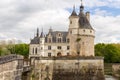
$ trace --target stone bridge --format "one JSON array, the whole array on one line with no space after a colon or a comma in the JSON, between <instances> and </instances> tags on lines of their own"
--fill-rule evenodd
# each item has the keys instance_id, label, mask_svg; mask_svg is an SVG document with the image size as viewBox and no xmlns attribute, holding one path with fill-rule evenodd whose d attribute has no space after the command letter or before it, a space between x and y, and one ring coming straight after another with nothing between
<instances>
[{"instance_id":1,"label":"stone bridge","mask_svg":"<svg viewBox=\"0 0 120 80\"><path fill-rule=\"evenodd\" d=\"M22 80L22 75L25 73L30 72L31 68L29 64L29 62L24 62L24 57L20 55L12 54L4 56L2 56L0 58L0 80Z\"/></svg>"}]
</instances>

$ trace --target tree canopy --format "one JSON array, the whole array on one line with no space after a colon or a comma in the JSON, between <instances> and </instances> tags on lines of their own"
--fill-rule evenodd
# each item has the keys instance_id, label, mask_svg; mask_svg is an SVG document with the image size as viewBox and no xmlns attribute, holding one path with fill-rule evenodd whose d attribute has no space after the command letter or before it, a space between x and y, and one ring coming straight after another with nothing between
<instances>
[{"instance_id":1,"label":"tree canopy","mask_svg":"<svg viewBox=\"0 0 120 80\"><path fill-rule=\"evenodd\" d=\"M120 44L110 44L98 43L100 44L96 44L95 47L95 55L98 56L103 56L106 63L116 63L120 62Z\"/></svg>"},{"instance_id":2,"label":"tree canopy","mask_svg":"<svg viewBox=\"0 0 120 80\"><path fill-rule=\"evenodd\" d=\"M28 57L29 53L29 45L27 44L8 44L10 45L2 46L1 44L0 49L0 55L13 54L18 54L23 55L26 59Z\"/></svg>"}]
</instances>

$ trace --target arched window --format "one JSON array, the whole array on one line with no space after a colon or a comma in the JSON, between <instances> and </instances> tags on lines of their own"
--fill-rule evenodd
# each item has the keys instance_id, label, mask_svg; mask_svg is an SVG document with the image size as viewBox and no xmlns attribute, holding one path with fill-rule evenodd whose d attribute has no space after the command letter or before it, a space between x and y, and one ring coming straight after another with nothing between
<instances>
[{"instance_id":1,"label":"arched window","mask_svg":"<svg viewBox=\"0 0 120 80\"><path fill-rule=\"evenodd\" d=\"M59 52L58 51L57 56L62 56L61 52Z\"/></svg>"}]
</instances>

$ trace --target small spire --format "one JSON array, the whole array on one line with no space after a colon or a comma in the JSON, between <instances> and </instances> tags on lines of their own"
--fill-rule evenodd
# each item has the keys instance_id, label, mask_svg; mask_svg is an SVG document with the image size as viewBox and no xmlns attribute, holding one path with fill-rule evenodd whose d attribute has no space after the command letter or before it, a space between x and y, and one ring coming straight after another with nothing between
<instances>
[{"instance_id":1,"label":"small spire","mask_svg":"<svg viewBox=\"0 0 120 80\"><path fill-rule=\"evenodd\" d=\"M74 4L73 9L71 16L77 16L77 14L75 10L75 6Z\"/></svg>"},{"instance_id":2,"label":"small spire","mask_svg":"<svg viewBox=\"0 0 120 80\"><path fill-rule=\"evenodd\" d=\"M43 28L42 27L42 31L40 37L41 38L45 37L44 36L43 32Z\"/></svg>"},{"instance_id":3,"label":"small spire","mask_svg":"<svg viewBox=\"0 0 120 80\"><path fill-rule=\"evenodd\" d=\"M75 4L73 7L73 11L75 11Z\"/></svg>"},{"instance_id":4,"label":"small spire","mask_svg":"<svg viewBox=\"0 0 120 80\"><path fill-rule=\"evenodd\" d=\"M83 5L83 1L81 0L81 7Z\"/></svg>"},{"instance_id":5,"label":"small spire","mask_svg":"<svg viewBox=\"0 0 120 80\"><path fill-rule=\"evenodd\" d=\"M37 28L37 31L36 36L39 37L39 28Z\"/></svg>"},{"instance_id":6,"label":"small spire","mask_svg":"<svg viewBox=\"0 0 120 80\"><path fill-rule=\"evenodd\" d=\"M81 0L80 12L83 12L84 8L83 3L83 1Z\"/></svg>"}]
</instances>

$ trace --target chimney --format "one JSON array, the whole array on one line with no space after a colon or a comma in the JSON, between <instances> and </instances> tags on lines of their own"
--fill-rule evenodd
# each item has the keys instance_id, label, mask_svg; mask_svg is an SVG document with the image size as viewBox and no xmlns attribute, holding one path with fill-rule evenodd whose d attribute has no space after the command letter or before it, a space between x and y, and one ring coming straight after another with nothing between
<instances>
[{"instance_id":1,"label":"chimney","mask_svg":"<svg viewBox=\"0 0 120 80\"><path fill-rule=\"evenodd\" d=\"M86 12L86 16L88 20L89 22L90 20L90 12Z\"/></svg>"}]
</instances>

